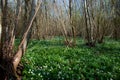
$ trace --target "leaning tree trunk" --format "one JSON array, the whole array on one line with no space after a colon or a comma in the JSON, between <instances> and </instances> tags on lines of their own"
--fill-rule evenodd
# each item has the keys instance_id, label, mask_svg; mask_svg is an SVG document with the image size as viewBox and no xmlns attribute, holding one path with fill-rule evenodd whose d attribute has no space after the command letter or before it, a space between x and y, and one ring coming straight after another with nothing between
<instances>
[{"instance_id":1,"label":"leaning tree trunk","mask_svg":"<svg viewBox=\"0 0 120 80\"><path fill-rule=\"evenodd\" d=\"M33 0L32 4L33 3L31 6L34 7L31 9L31 13L30 13L31 15L29 19L29 21L25 32L24 33L24 34L19 46L18 45L18 50L14 52L14 46L15 38L15 34L18 24L19 14L21 10L20 5L20 1L22 0L17 0L18 3L17 6L18 4L17 8L19 10L15 12L17 12L15 18L15 27L12 27L12 31L10 25L9 25L8 6L8 1L6 0L1 0L2 18L2 35L0 49L1 49L0 52L0 80L11 80L9 79L15 80L19 80L23 79L21 77L22 70L23 68L21 64L20 63L22 57L25 52L27 45L27 37L31 28L31 26L36 15L39 9L40 5L40 2L37 9L35 6L32 6L34 4L35 0Z\"/></svg>"}]
</instances>

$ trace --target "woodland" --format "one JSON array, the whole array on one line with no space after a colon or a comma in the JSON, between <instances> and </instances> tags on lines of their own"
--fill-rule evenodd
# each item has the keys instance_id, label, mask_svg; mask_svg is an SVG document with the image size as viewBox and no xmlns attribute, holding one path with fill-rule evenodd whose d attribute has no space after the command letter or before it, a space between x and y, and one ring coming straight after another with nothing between
<instances>
[{"instance_id":1,"label":"woodland","mask_svg":"<svg viewBox=\"0 0 120 80\"><path fill-rule=\"evenodd\" d=\"M120 0L0 0L0 80L119 80L120 78Z\"/></svg>"}]
</instances>

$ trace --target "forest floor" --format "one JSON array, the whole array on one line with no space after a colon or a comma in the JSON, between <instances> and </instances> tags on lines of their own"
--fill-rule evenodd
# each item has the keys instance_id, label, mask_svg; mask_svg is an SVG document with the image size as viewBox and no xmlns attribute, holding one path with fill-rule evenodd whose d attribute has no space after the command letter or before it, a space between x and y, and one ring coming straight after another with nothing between
<instances>
[{"instance_id":1,"label":"forest floor","mask_svg":"<svg viewBox=\"0 0 120 80\"><path fill-rule=\"evenodd\" d=\"M116 41L111 39L105 39L105 42L101 44L97 44L96 47L93 47L91 48L84 45L84 40L83 40L79 38L77 40L77 46L73 48L67 47L63 44L63 38L58 37L47 40L43 40L37 41L39 40L33 40L29 42L28 48L26 53L22 60L22 62L24 66L23 77L24 75L23 80L119 80L120 78L120 41Z\"/></svg>"}]
</instances>

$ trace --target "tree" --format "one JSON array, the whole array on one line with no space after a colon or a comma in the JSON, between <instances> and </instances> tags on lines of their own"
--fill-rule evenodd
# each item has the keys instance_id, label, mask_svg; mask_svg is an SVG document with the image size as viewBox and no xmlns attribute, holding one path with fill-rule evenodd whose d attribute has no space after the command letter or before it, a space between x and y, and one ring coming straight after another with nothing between
<instances>
[{"instance_id":1,"label":"tree","mask_svg":"<svg viewBox=\"0 0 120 80\"><path fill-rule=\"evenodd\" d=\"M85 19L86 33L86 37L85 37L87 41L86 45L91 46L91 47L95 46L96 40L96 26L94 22L93 14L92 7L92 0L89 1L85 0L84 1L84 11Z\"/></svg>"},{"instance_id":2,"label":"tree","mask_svg":"<svg viewBox=\"0 0 120 80\"><path fill-rule=\"evenodd\" d=\"M8 0L1 0L1 4L2 16L1 15L2 19L2 35L1 39L0 52L0 80L10 80L8 79L17 80L21 80L21 73L23 68L21 64L20 63L21 59L25 52L27 45L27 43L28 39L27 39L29 32L31 28L31 26L36 15L38 11L40 6L40 1L39 4L36 9L36 6L33 6L33 4L34 4L36 0L33 0L31 6L32 6L31 13L30 11L31 16L29 16L29 21L27 25L26 24L26 29L24 33L20 43L17 50L15 52L14 45L16 36L15 34L19 21L19 19L20 15L19 15L21 11L21 0L17 0L17 6L16 11L17 9L14 22L15 23L14 26L11 27L9 24L10 24L9 19L9 15L8 13L9 9L8 4Z\"/></svg>"},{"instance_id":3,"label":"tree","mask_svg":"<svg viewBox=\"0 0 120 80\"><path fill-rule=\"evenodd\" d=\"M120 33L119 35L120 29L120 1L118 0L111 0L112 8L114 12L113 13L113 22L114 26L113 31L113 38L117 40L118 39L120 38Z\"/></svg>"},{"instance_id":4,"label":"tree","mask_svg":"<svg viewBox=\"0 0 120 80\"><path fill-rule=\"evenodd\" d=\"M72 13L72 0L69 0L69 12L70 24L72 31L71 29L72 33L71 32L73 40L74 41L70 41L69 44L71 46L75 46L76 44L76 38L75 40L76 36L75 27L73 24Z\"/></svg>"}]
</instances>

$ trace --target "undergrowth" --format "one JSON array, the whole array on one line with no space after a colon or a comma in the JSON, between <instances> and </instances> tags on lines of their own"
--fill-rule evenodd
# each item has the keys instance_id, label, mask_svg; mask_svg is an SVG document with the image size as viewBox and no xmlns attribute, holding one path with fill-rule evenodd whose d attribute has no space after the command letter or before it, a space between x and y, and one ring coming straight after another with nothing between
<instances>
[{"instance_id":1,"label":"undergrowth","mask_svg":"<svg viewBox=\"0 0 120 80\"><path fill-rule=\"evenodd\" d=\"M102 44L97 44L96 47L91 48L84 45L84 41L81 39L77 39L77 46L73 48L68 47L64 46L63 41L61 38L54 38L50 40L40 40L42 41L34 40L30 41L27 51L22 60L23 65L24 63L23 80L119 80L120 78L120 42L118 41L111 40L107 40Z\"/></svg>"}]
</instances>

